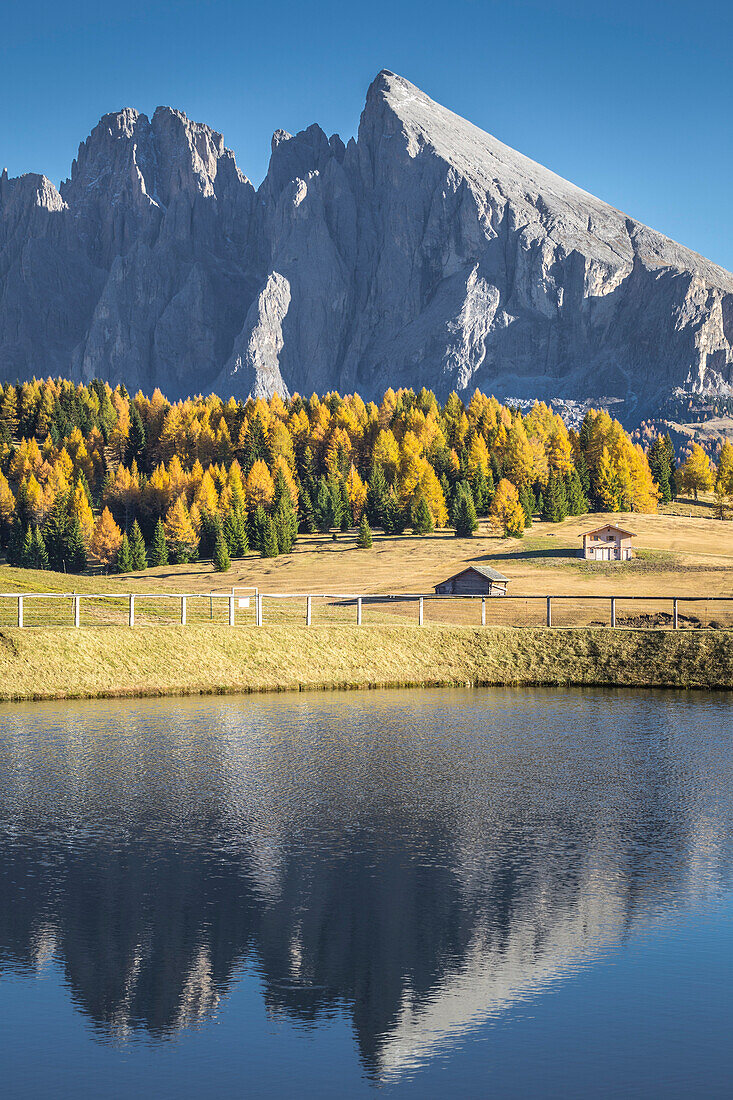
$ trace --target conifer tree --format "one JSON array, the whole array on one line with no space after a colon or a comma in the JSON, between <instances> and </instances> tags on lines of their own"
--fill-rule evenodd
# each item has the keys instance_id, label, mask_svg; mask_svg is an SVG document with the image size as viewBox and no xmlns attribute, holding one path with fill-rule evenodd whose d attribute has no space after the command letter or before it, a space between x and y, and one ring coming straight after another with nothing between
<instances>
[{"instance_id":1,"label":"conifer tree","mask_svg":"<svg viewBox=\"0 0 733 1100\"><path fill-rule=\"evenodd\" d=\"M223 534L231 557L242 557L249 549L246 522L246 515L243 509L239 507L232 507L228 511L223 524Z\"/></svg>"},{"instance_id":2,"label":"conifer tree","mask_svg":"<svg viewBox=\"0 0 733 1100\"><path fill-rule=\"evenodd\" d=\"M20 565L24 568L35 568L35 547L33 529L28 523L22 545L20 560Z\"/></svg>"},{"instance_id":3,"label":"conifer tree","mask_svg":"<svg viewBox=\"0 0 733 1100\"><path fill-rule=\"evenodd\" d=\"M261 554L264 541L267 518L267 514L262 506L257 506L254 510L249 513L248 526L248 540L250 548Z\"/></svg>"},{"instance_id":4,"label":"conifer tree","mask_svg":"<svg viewBox=\"0 0 733 1100\"><path fill-rule=\"evenodd\" d=\"M213 551L213 564L217 572L225 572L229 570L231 566L231 562L227 545L222 529L219 529Z\"/></svg>"},{"instance_id":5,"label":"conifer tree","mask_svg":"<svg viewBox=\"0 0 733 1100\"><path fill-rule=\"evenodd\" d=\"M168 549L164 526L161 518L158 518L155 528L149 556L149 565L153 567L167 566L168 562Z\"/></svg>"},{"instance_id":6,"label":"conifer tree","mask_svg":"<svg viewBox=\"0 0 733 1100\"><path fill-rule=\"evenodd\" d=\"M35 568L40 569L47 569L49 564L48 555L42 533L40 528L37 525L34 529L34 543L33 547L34 563Z\"/></svg>"},{"instance_id":7,"label":"conifer tree","mask_svg":"<svg viewBox=\"0 0 733 1100\"><path fill-rule=\"evenodd\" d=\"M525 520L524 527L528 528L532 526L532 520L533 514L536 508L536 503L532 489L528 486L524 486L519 493L519 500L524 512Z\"/></svg>"},{"instance_id":8,"label":"conifer tree","mask_svg":"<svg viewBox=\"0 0 733 1100\"><path fill-rule=\"evenodd\" d=\"M368 520L371 526L383 526L384 511L388 496L388 488L383 468L379 463L374 463L368 483L365 509Z\"/></svg>"},{"instance_id":9,"label":"conifer tree","mask_svg":"<svg viewBox=\"0 0 733 1100\"><path fill-rule=\"evenodd\" d=\"M279 553L279 549L275 529L272 518L268 516L266 519L262 541L262 545L260 553L262 557L269 558L277 557Z\"/></svg>"},{"instance_id":10,"label":"conifer tree","mask_svg":"<svg viewBox=\"0 0 733 1100\"><path fill-rule=\"evenodd\" d=\"M424 495L422 491L418 491L413 501L411 509L410 518L413 533L417 535L424 535L434 532L434 524L432 516Z\"/></svg>"},{"instance_id":11,"label":"conifer tree","mask_svg":"<svg viewBox=\"0 0 733 1100\"><path fill-rule=\"evenodd\" d=\"M566 482L566 494L568 514L574 516L585 515L588 511L589 505L588 500L583 488L580 477L576 469L573 469L568 476Z\"/></svg>"},{"instance_id":12,"label":"conifer tree","mask_svg":"<svg viewBox=\"0 0 733 1100\"><path fill-rule=\"evenodd\" d=\"M334 524L333 497L327 480L322 476L318 481L315 498L313 503L315 523L318 531L326 534Z\"/></svg>"},{"instance_id":13,"label":"conifer tree","mask_svg":"<svg viewBox=\"0 0 733 1100\"><path fill-rule=\"evenodd\" d=\"M129 541L132 565L132 571L139 571L147 569L148 564L144 539L138 522L136 519L132 525Z\"/></svg>"},{"instance_id":14,"label":"conifer tree","mask_svg":"<svg viewBox=\"0 0 733 1100\"><path fill-rule=\"evenodd\" d=\"M685 490L693 492L695 501L697 501L699 492L709 491L713 487L714 477L714 468L709 458L701 446L697 443L692 443L688 454L679 472L681 484Z\"/></svg>"},{"instance_id":15,"label":"conifer tree","mask_svg":"<svg viewBox=\"0 0 733 1100\"><path fill-rule=\"evenodd\" d=\"M498 486L492 503L491 514L492 524L501 530L506 537L522 538L525 526L525 514L516 487L507 479L501 479Z\"/></svg>"},{"instance_id":16,"label":"conifer tree","mask_svg":"<svg viewBox=\"0 0 733 1100\"><path fill-rule=\"evenodd\" d=\"M560 477L552 471L549 476L547 486L543 498L543 508L542 519L548 522L560 522L566 518L568 513L568 506L563 483Z\"/></svg>"},{"instance_id":17,"label":"conifer tree","mask_svg":"<svg viewBox=\"0 0 733 1100\"><path fill-rule=\"evenodd\" d=\"M352 526L353 520L352 508L346 484L342 475L338 483L339 503L339 524L341 531L346 531Z\"/></svg>"},{"instance_id":18,"label":"conifer tree","mask_svg":"<svg viewBox=\"0 0 733 1100\"><path fill-rule=\"evenodd\" d=\"M298 510L299 522L299 529L302 533L313 534L317 529L314 513L313 505L309 491L301 483L299 495L299 506Z\"/></svg>"},{"instance_id":19,"label":"conifer tree","mask_svg":"<svg viewBox=\"0 0 733 1100\"><path fill-rule=\"evenodd\" d=\"M372 547L372 534L365 511L361 518L356 542L357 548L366 549Z\"/></svg>"},{"instance_id":20,"label":"conifer tree","mask_svg":"<svg viewBox=\"0 0 733 1100\"><path fill-rule=\"evenodd\" d=\"M125 531L116 558L116 571L119 573L128 573L132 571L132 561L128 537Z\"/></svg>"},{"instance_id":21,"label":"conifer tree","mask_svg":"<svg viewBox=\"0 0 733 1100\"><path fill-rule=\"evenodd\" d=\"M674 453L673 448L671 456L666 443L670 436L665 437L658 435L648 451L648 460L651 473L659 488L661 503L669 503L672 498L672 486L671 482L674 464Z\"/></svg>"},{"instance_id":22,"label":"conifer tree","mask_svg":"<svg viewBox=\"0 0 733 1100\"><path fill-rule=\"evenodd\" d=\"M74 573L81 573L87 568L87 548L85 534L78 516L74 515L71 519L66 533L65 546L66 562L68 571Z\"/></svg>"},{"instance_id":23,"label":"conifer tree","mask_svg":"<svg viewBox=\"0 0 733 1100\"><path fill-rule=\"evenodd\" d=\"M279 552L285 554L291 551L297 535L298 522L297 517L290 494L286 489L275 508L272 516Z\"/></svg>"},{"instance_id":24,"label":"conifer tree","mask_svg":"<svg viewBox=\"0 0 733 1100\"><path fill-rule=\"evenodd\" d=\"M472 537L478 526L478 522L475 507L470 489L467 484L461 483L456 494L453 513L455 532L456 537L465 538Z\"/></svg>"},{"instance_id":25,"label":"conifer tree","mask_svg":"<svg viewBox=\"0 0 733 1100\"><path fill-rule=\"evenodd\" d=\"M382 525L385 534L390 535L402 535L407 524L407 516L393 489L391 489L383 506Z\"/></svg>"},{"instance_id":26,"label":"conifer tree","mask_svg":"<svg viewBox=\"0 0 733 1100\"><path fill-rule=\"evenodd\" d=\"M129 431L125 455L125 465L130 466L135 459L140 467L144 464L144 452L146 441L145 429L139 412L135 404L131 402Z\"/></svg>"}]
</instances>

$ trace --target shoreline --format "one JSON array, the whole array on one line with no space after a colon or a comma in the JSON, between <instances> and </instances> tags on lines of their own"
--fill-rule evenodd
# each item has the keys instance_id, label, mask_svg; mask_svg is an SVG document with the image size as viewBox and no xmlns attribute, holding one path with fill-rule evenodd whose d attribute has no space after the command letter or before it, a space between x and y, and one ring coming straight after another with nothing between
<instances>
[{"instance_id":1,"label":"shoreline","mask_svg":"<svg viewBox=\"0 0 733 1100\"><path fill-rule=\"evenodd\" d=\"M640 630L625 628L396 627L354 626L291 628L272 626L237 628L204 625L156 627L12 628L0 629L0 702L98 698L122 698L417 687L490 686L563 686L634 687L715 690L733 689L733 632L718 630Z\"/></svg>"}]
</instances>

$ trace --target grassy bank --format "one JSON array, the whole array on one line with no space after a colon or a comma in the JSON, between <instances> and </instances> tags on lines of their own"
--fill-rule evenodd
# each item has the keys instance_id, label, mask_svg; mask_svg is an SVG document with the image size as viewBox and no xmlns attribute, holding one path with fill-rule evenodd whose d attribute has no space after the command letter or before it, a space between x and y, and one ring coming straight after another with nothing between
<instances>
[{"instance_id":1,"label":"grassy bank","mask_svg":"<svg viewBox=\"0 0 733 1100\"><path fill-rule=\"evenodd\" d=\"M338 627L234 629L218 626L179 627L46 629L0 631L0 698L5 700L132 696L421 685L488 684L659 686L690 688L733 688L733 636L723 631L657 631L570 629L566 630L445 627Z\"/></svg>"}]
</instances>

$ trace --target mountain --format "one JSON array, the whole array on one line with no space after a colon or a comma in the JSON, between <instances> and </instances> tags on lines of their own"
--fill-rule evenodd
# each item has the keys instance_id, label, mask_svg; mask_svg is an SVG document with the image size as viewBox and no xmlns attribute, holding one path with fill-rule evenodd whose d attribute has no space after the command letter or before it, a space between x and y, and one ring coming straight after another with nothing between
<instances>
[{"instance_id":1,"label":"mountain","mask_svg":"<svg viewBox=\"0 0 733 1100\"><path fill-rule=\"evenodd\" d=\"M170 398L213 389L224 397L336 390L377 398L388 386L430 387L440 396L480 388L499 397L615 401L627 423L651 413L674 391L733 394L733 275L574 186L437 104L405 79L384 70L370 86L356 139L345 143L314 125L296 135L276 131L267 177L256 191L217 132L163 106L149 119L131 108L104 117L79 149L70 177L58 190L43 176L0 177L0 379L58 374L84 380L99 377L149 391L157 384Z\"/></svg>"}]
</instances>

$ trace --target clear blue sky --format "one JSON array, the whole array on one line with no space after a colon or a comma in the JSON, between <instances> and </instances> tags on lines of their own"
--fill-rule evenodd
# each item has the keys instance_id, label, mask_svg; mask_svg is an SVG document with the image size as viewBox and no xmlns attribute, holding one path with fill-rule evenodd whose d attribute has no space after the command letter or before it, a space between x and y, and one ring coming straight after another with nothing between
<instances>
[{"instance_id":1,"label":"clear blue sky","mask_svg":"<svg viewBox=\"0 0 733 1100\"><path fill-rule=\"evenodd\" d=\"M261 3L132 0L112 5L86 0L5 0L0 31L0 163L13 175L29 170L43 172L56 182L67 175L78 145L103 113L130 105L150 114L158 104L172 105L222 131L242 170L257 184L266 170L272 131L280 126L293 132L315 121L346 139L356 131L367 85L381 68L390 68L422 87L429 95L582 187L733 270L731 187L733 176L733 14L730 3L611 1L495 3L491 0L376 0L358 5L327 0L271 0Z\"/></svg>"}]
</instances>

